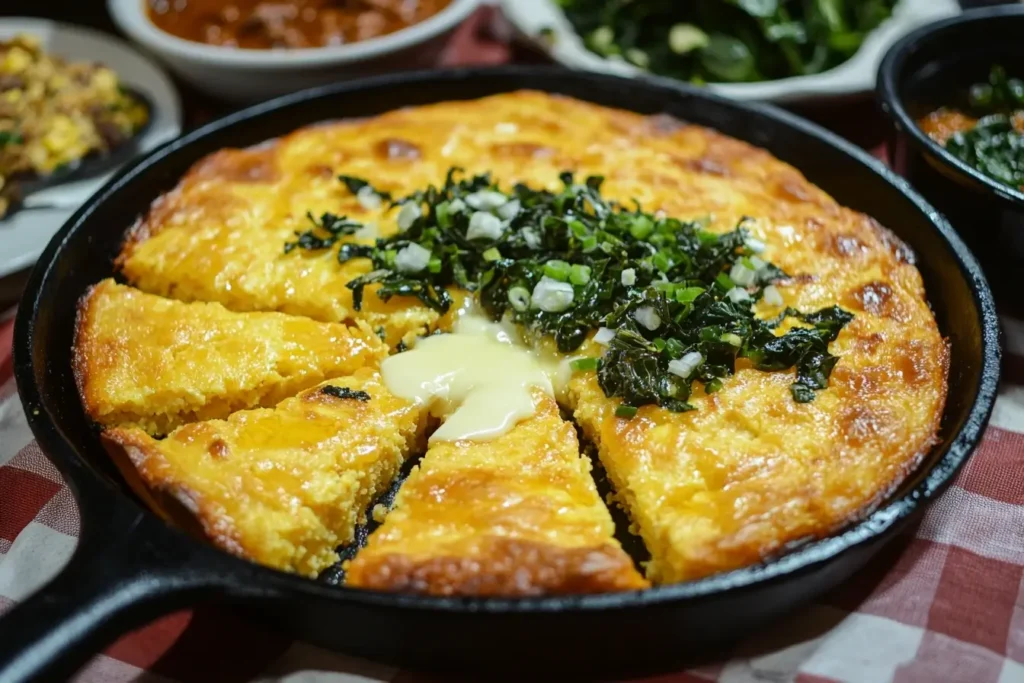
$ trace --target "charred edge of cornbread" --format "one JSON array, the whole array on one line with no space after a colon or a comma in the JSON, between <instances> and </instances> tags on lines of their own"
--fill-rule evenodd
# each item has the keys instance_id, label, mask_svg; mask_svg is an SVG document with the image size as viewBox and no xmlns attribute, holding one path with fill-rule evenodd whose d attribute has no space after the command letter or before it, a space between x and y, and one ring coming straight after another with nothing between
<instances>
[{"instance_id":1,"label":"charred edge of cornbread","mask_svg":"<svg viewBox=\"0 0 1024 683\"><path fill-rule=\"evenodd\" d=\"M239 535L233 526L225 525L223 517L214 520L214 511L205 505L201 494L157 471L157 467L149 466L154 462L165 463L163 456L156 444L160 442L136 427L118 427L101 432L101 440L110 457L125 471L121 464L133 466L136 477L129 478L129 484L160 516L177 524L184 522L184 529L194 531L199 530L203 536L214 542L219 547L237 556L252 559L239 540ZM140 488L132 481L141 481L145 486Z\"/></svg>"},{"instance_id":2,"label":"charred edge of cornbread","mask_svg":"<svg viewBox=\"0 0 1024 683\"><path fill-rule=\"evenodd\" d=\"M205 531L200 521L183 501L168 490L158 489L150 486L134 463L130 449L135 449L135 454L139 454L132 438L111 438L110 432L102 432L101 437L102 445L133 493L140 498L145 505L162 519L181 529L194 538L202 540L206 539ZM149 443L139 437L137 442Z\"/></svg>"},{"instance_id":3,"label":"charred edge of cornbread","mask_svg":"<svg viewBox=\"0 0 1024 683\"><path fill-rule=\"evenodd\" d=\"M397 553L390 553L352 562L348 566L347 585L384 591L437 595L482 596L533 596L551 594L582 594L636 590L649 586L635 570L631 560L619 547L609 544L593 547L563 547L532 541L491 537L482 542L478 553L471 556L444 556L420 558Z\"/></svg>"},{"instance_id":4,"label":"charred edge of cornbread","mask_svg":"<svg viewBox=\"0 0 1024 683\"><path fill-rule=\"evenodd\" d=\"M206 538L222 549L239 557L281 570L298 572L311 578L341 559L336 548L355 541L356 526L365 522L369 505L389 487L410 454L422 450L425 444L426 420L422 414L415 431L392 457L381 457L369 471L359 472L352 470L340 473L354 499L348 509L333 508L328 515L317 515L321 529L310 529L308 535L298 540L281 537L281 541L296 548L292 556L286 563L269 562L260 552L215 501L207 500L202 493L176 479L173 464L167 461L159 446L160 441L135 428L115 428L104 431L101 436L105 448L122 471L134 473L126 477L130 486L163 518L181 526L194 535ZM308 403L343 404L362 403L359 399L339 398L322 390L332 379L302 393L294 397ZM366 384L347 377L346 384L361 387ZM216 437L210 448L216 446Z\"/></svg>"},{"instance_id":5,"label":"charred edge of cornbread","mask_svg":"<svg viewBox=\"0 0 1024 683\"><path fill-rule=\"evenodd\" d=\"M87 391L88 373L89 373L87 360L82 352L84 340L84 329L91 314L93 298L95 292L100 283L96 283L88 287L76 304L76 316L74 328L71 365L77 389L87 413L90 417L98 421L97 416L98 410Z\"/></svg>"}]
</instances>

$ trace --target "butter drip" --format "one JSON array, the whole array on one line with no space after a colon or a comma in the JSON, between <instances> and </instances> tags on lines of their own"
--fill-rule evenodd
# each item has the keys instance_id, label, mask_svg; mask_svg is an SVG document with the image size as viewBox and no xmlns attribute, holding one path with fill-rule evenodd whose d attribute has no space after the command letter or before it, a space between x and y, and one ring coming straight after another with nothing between
<instances>
[{"instance_id":1,"label":"butter drip","mask_svg":"<svg viewBox=\"0 0 1024 683\"><path fill-rule=\"evenodd\" d=\"M533 392L536 388L552 396L568 372L567 363L559 359L539 355L519 344L516 330L486 320L468 311L460 317L453 333L429 336L418 341L413 349L387 358L382 365L382 374L385 385L395 395L427 406L443 423L430 438L430 442L464 440L487 441L498 437L535 412Z\"/></svg>"}]
</instances>

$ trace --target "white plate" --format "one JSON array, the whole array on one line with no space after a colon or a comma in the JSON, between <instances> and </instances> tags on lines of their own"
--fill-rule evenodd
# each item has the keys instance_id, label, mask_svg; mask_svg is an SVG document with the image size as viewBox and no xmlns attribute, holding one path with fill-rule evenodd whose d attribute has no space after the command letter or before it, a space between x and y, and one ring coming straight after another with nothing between
<instances>
[{"instance_id":1,"label":"white plate","mask_svg":"<svg viewBox=\"0 0 1024 683\"><path fill-rule=\"evenodd\" d=\"M842 97L874 90L877 67L887 49L901 37L920 25L959 13L960 9L956 0L902 0L895 8L893 16L869 35L852 59L824 73L755 83L713 84L708 87L724 95L743 100L762 100L780 103ZM647 73L629 64L605 59L587 50L554 0L503 0L503 12L520 35L543 49L556 61L568 67L638 77ZM546 26L555 31L553 44L549 45L538 36Z\"/></svg>"},{"instance_id":2,"label":"white plate","mask_svg":"<svg viewBox=\"0 0 1024 683\"><path fill-rule=\"evenodd\" d=\"M115 71L122 83L146 96L152 107L150 125L138 142L138 149L144 153L177 136L181 130L181 105L173 85L164 72L151 61L114 36L89 29L39 19L21 18L2 18L0 22L0 40L6 40L22 32L40 37L44 49L49 53L74 61L93 61L102 63ZM0 278L32 265L42 252L52 236L83 202L108 181L114 171L105 174L54 186L25 197L26 206L58 204L59 208L19 210L0 220Z\"/></svg>"}]
</instances>

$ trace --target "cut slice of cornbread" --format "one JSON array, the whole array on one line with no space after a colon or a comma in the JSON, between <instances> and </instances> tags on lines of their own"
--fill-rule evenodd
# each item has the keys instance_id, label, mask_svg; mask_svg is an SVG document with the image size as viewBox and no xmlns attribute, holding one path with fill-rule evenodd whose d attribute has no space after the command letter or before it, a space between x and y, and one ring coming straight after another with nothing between
<instances>
[{"instance_id":1,"label":"cut slice of cornbread","mask_svg":"<svg viewBox=\"0 0 1024 683\"><path fill-rule=\"evenodd\" d=\"M237 555L274 568L312 576L339 560L335 548L354 539L354 526L363 521L366 508L390 484L408 454L419 446L424 428L424 411L386 391L374 370L363 370L352 376L332 380L280 403L276 408L236 412L227 419L184 425L162 440L155 440L137 428L114 428L103 433L104 441L116 458L125 452L144 482L158 494L168 494L199 520L205 534L218 546Z\"/></svg>"},{"instance_id":2,"label":"cut slice of cornbread","mask_svg":"<svg viewBox=\"0 0 1024 683\"><path fill-rule=\"evenodd\" d=\"M917 337L910 348L918 360L913 366L895 354L877 354L859 342L884 326L860 315L833 345L841 359L826 390L820 391L813 402L801 404L792 400L793 371L768 373L753 369L743 358L722 389L710 395L698 387L690 400L697 410L677 413L655 406L643 406L632 420L615 416L620 400L605 396L593 372L576 373L569 384L568 399L584 435L595 444L619 503L627 510L652 557L645 574L655 585L690 580L772 559L795 543L824 536L856 519L885 497L933 445L945 392L946 350L932 323L900 334Z\"/></svg>"},{"instance_id":3,"label":"cut slice of cornbread","mask_svg":"<svg viewBox=\"0 0 1024 683\"><path fill-rule=\"evenodd\" d=\"M214 303L183 303L140 292L107 279L94 286L82 300L79 310L74 351L76 379L88 414L103 426L136 426L152 434L164 434L184 423L226 417L235 410L271 405L330 378L351 373L362 367L377 367L387 348L368 327L324 323L277 313L233 313Z\"/></svg>"},{"instance_id":4,"label":"cut slice of cornbread","mask_svg":"<svg viewBox=\"0 0 1024 683\"><path fill-rule=\"evenodd\" d=\"M554 400L537 391L538 412L496 440L485 442L462 441L433 443L421 463L401 486L392 511L347 568L348 585L382 590L447 595L524 595L590 593L644 588L646 583L613 536L614 526L590 476L590 461L580 455L574 427L562 420Z\"/></svg>"}]
</instances>

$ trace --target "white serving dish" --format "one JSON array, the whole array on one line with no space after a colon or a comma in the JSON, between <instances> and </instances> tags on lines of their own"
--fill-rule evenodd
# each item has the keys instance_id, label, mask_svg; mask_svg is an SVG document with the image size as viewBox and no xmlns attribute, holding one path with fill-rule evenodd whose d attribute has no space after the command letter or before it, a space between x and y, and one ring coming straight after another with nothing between
<instances>
[{"instance_id":1,"label":"white serving dish","mask_svg":"<svg viewBox=\"0 0 1024 683\"><path fill-rule=\"evenodd\" d=\"M453 0L449 6L429 19L384 36L345 45L303 49L256 50L214 46L182 39L158 29L147 17L145 0L107 0L108 9L116 25L129 37L152 52L180 77L199 89L223 99L247 102L259 101L290 92L343 79L403 68L432 65L443 47L446 39L476 8L479 0Z\"/></svg>"},{"instance_id":2,"label":"white serving dish","mask_svg":"<svg viewBox=\"0 0 1024 683\"><path fill-rule=\"evenodd\" d=\"M155 64L126 43L108 34L89 29L41 19L11 17L0 19L0 41L22 33L30 34L40 38L44 51L74 61L93 61L102 63L115 71L123 84L144 96L151 106L151 122L135 143L140 155L179 135L181 128L181 106L175 88L166 74ZM77 209L88 198L110 179L115 170L106 170L102 174L56 185L28 195L23 199L25 208L17 210L0 219L0 278L31 266L40 255L52 236Z\"/></svg>"},{"instance_id":3,"label":"white serving dish","mask_svg":"<svg viewBox=\"0 0 1024 683\"><path fill-rule=\"evenodd\" d=\"M873 91L878 66L886 50L906 33L923 24L957 14L960 10L957 0L902 0L895 9L893 16L869 35L860 49L851 59L835 68L820 74L753 83L711 84L712 89L727 96L743 100L760 100L780 103L839 98ZM630 64L606 59L587 50L581 40L554 0L503 0L503 11L521 38L528 40L547 52L552 59L567 67L631 76L644 76L646 72ZM546 26L554 30L554 40L550 44L538 36Z\"/></svg>"}]
</instances>

